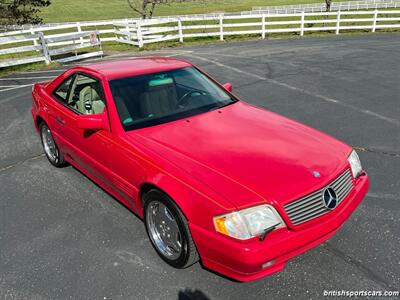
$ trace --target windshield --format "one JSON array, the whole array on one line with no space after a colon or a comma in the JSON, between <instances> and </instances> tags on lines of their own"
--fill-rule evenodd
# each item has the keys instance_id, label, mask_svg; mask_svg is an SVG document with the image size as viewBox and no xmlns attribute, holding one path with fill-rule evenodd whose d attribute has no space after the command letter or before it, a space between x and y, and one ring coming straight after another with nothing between
<instances>
[{"instance_id":1,"label":"windshield","mask_svg":"<svg viewBox=\"0 0 400 300\"><path fill-rule=\"evenodd\" d=\"M158 73L154 73L116 79L110 81L110 87L118 112L121 122L125 130L130 130L164 123L184 118L222 107L237 101L205 75L193 67L187 67Z\"/></svg>"}]
</instances>

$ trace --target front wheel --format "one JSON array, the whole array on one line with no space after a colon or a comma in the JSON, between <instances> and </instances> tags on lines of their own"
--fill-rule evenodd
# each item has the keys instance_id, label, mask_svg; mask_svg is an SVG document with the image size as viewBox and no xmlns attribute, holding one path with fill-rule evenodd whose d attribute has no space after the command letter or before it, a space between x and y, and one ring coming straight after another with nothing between
<instances>
[{"instance_id":1,"label":"front wheel","mask_svg":"<svg viewBox=\"0 0 400 300\"><path fill-rule=\"evenodd\" d=\"M195 245L191 237L186 218L172 200L166 194L154 189L144 195L144 219L147 232L153 246L162 259L175 268L185 268L197 262L199 258Z\"/></svg>"},{"instance_id":2,"label":"front wheel","mask_svg":"<svg viewBox=\"0 0 400 300\"><path fill-rule=\"evenodd\" d=\"M57 167L62 167L66 165L66 162L65 162L63 157L59 150L58 146L55 142L51 132L47 124L43 122L42 122L39 127L43 149L46 156L51 164Z\"/></svg>"}]
</instances>

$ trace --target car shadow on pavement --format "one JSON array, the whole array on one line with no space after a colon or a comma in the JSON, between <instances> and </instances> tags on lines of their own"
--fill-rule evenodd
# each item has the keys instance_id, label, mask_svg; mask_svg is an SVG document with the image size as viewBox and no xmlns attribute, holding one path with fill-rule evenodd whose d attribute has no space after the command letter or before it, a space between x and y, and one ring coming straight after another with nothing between
<instances>
[{"instance_id":1,"label":"car shadow on pavement","mask_svg":"<svg viewBox=\"0 0 400 300\"><path fill-rule=\"evenodd\" d=\"M185 290L180 290L178 294L178 300L209 300L210 298L205 295L201 290L195 289L194 290L188 289L183 289Z\"/></svg>"}]
</instances>

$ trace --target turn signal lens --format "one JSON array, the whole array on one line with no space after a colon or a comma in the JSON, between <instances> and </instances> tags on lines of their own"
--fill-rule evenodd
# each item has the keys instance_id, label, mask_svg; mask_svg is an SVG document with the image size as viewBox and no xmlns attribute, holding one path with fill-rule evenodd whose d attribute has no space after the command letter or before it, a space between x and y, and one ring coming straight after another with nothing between
<instances>
[{"instance_id":1,"label":"turn signal lens","mask_svg":"<svg viewBox=\"0 0 400 300\"><path fill-rule=\"evenodd\" d=\"M218 218L220 219L215 219L214 221L216 229L219 232L227 235L228 233L228 232L225 225L225 219L223 218Z\"/></svg>"},{"instance_id":2,"label":"turn signal lens","mask_svg":"<svg viewBox=\"0 0 400 300\"><path fill-rule=\"evenodd\" d=\"M233 237L240 239L247 239L251 237L244 223L240 214L236 212L233 213L214 218L214 224L217 232Z\"/></svg>"}]
</instances>

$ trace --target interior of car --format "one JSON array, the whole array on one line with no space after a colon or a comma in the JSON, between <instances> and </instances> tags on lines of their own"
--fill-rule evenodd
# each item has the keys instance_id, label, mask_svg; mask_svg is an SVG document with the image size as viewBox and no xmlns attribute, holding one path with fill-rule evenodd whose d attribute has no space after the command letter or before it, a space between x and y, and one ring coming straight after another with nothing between
<instances>
[{"instance_id":1,"label":"interior of car","mask_svg":"<svg viewBox=\"0 0 400 300\"><path fill-rule=\"evenodd\" d=\"M233 102L232 98L223 90L194 68L183 68L159 73L128 77L110 81L111 90L119 116L124 127L143 122L164 122L181 114L198 113ZM70 77L54 92L54 96L78 113L85 114L99 114L103 112L106 105L105 98L101 82L93 77L79 73Z\"/></svg>"},{"instance_id":2,"label":"interior of car","mask_svg":"<svg viewBox=\"0 0 400 300\"><path fill-rule=\"evenodd\" d=\"M152 74L123 79L113 83L111 87L115 103L123 125L128 125L135 121L148 119L162 117L174 114L193 108L208 104L216 101L212 99L215 95L208 91L206 86L201 86L202 82L194 81L187 70L174 70L174 73L171 72L159 74ZM222 99L227 95L217 96Z\"/></svg>"},{"instance_id":3,"label":"interior of car","mask_svg":"<svg viewBox=\"0 0 400 300\"><path fill-rule=\"evenodd\" d=\"M83 114L98 114L104 112L105 102L100 82L92 78L79 74L78 75L73 84L70 95L68 105L72 107L76 110Z\"/></svg>"}]
</instances>

